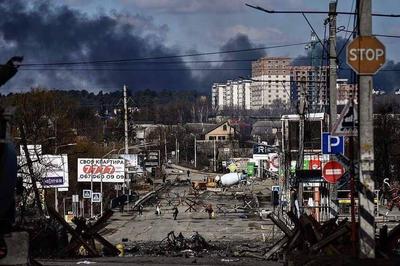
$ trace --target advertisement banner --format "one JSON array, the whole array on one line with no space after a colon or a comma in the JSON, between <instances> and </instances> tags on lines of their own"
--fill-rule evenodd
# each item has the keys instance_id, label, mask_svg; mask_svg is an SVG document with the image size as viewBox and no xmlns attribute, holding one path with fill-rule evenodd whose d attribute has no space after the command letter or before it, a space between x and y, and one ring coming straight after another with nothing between
<instances>
[{"instance_id":1,"label":"advertisement banner","mask_svg":"<svg viewBox=\"0 0 400 266\"><path fill-rule=\"evenodd\" d=\"M37 183L38 187L49 188L64 188L69 187L68 159L67 155L40 155L32 164L34 173L37 177L38 181ZM25 156L18 156L18 163L21 168L21 172L25 173L29 173L27 165ZM27 176L23 176L24 180L29 183L30 178Z\"/></svg>"},{"instance_id":2,"label":"advertisement banner","mask_svg":"<svg viewBox=\"0 0 400 266\"><path fill-rule=\"evenodd\" d=\"M125 163L124 159L110 159L82 158L78 158L77 169L77 176L78 182L99 182L120 183L124 182L125 170Z\"/></svg>"}]
</instances>

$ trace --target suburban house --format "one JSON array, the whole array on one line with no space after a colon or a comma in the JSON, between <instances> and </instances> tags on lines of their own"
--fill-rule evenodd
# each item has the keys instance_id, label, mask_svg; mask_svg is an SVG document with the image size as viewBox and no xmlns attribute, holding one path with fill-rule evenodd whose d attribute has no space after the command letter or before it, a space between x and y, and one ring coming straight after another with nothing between
<instances>
[{"instance_id":1,"label":"suburban house","mask_svg":"<svg viewBox=\"0 0 400 266\"><path fill-rule=\"evenodd\" d=\"M220 141L233 140L235 136L236 132L235 128L233 126L229 125L231 124L227 121L224 122L219 124L205 133L205 140L213 140Z\"/></svg>"}]
</instances>

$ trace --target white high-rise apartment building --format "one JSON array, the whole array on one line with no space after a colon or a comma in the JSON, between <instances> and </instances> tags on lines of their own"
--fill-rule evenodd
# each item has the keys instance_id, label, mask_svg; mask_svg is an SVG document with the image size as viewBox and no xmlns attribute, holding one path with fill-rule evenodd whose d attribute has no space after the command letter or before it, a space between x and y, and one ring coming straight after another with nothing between
<instances>
[{"instance_id":1,"label":"white high-rise apartment building","mask_svg":"<svg viewBox=\"0 0 400 266\"><path fill-rule=\"evenodd\" d=\"M251 109L251 80L238 80L236 81L228 80L227 83L214 83L212 87L212 106L214 110L239 109Z\"/></svg>"}]
</instances>

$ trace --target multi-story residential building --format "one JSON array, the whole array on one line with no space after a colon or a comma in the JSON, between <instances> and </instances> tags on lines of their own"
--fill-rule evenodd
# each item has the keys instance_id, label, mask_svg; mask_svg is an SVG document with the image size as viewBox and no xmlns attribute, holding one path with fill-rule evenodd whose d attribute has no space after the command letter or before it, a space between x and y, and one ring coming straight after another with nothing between
<instances>
[{"instance_id":1,"label":"multi-story residential building","mask_svg":"<svg viewBox=\"0 0 400 266\"><path fill-rule=\"evenodd\" d=\"M228 80L227 83L214 83L212 87L212 106L214 110L238 109L251 109L251 93L250 89L251 81L249 80L238 80L236 81Z\"/></svg>"},{"instance_id":2,"label":"multi-story residential building","mask_svg":"<svg viewBox=\"0 0 400 266\"><path fill-rule=\"evenodd\" d=\"M273 104L275 100L280 100L286 104L290 103L290 67L291 62L290 58L284 57L265 57L253 62L252 63L252 76L253 82L251 86L252 97L251 100L253 109L258 109Z\"/></svg>"},{"instance_id":3,"label":"multi-story residential building","mask_svg":"<svg viewBox=\"0 0 400 266\"><path fill-rule=\"evenodd\" d=\"M314 67L316 66L292 66L291 71L291 85L293 97L294 100L298 99L298 96L303 87L305 90L308 109L309 112L324 112L327 110L329 103L329 97L327 87L328 71L328 67L324 66Z\"/></svg>"},{"instance_id":4,"label":"multi-story residential building","mask_svg":"<svg viewBox=\"0 0 400 266\"><path fill-rule=\"evenodd\" d=\"M252 63L252 79L255 81L252 85L252 101L253 109L258 109L272 104L275 99L279 99L288 104L292 101L296 100L303 85L306 91L309 111L321 111L327 104L327 91L326 87L327 73L327 67L297 66L292 66L292 60L287 57L265 57L253 62Z\"/></svg>"},{"instance_id":5,"label":"multi-story residential building","mask_svg":"<svg viewBox=\"0 0 400 266\"><path fill-rule=\"evenodd\" d=\"M306 95L308 110L310 112L325 112L328 105L327 84L328 67L324 66L320 67L308 66L292 66L292 60L288 57L263 57L256 61L252 62L252 80L227 81L227 83L215 83L212 88L212 105L215 110L222 110L231 108L246 109L252 109L256 110L273 105L278 100L282 103L288 105L295 106L301 90L304 89Z\"/></svg>"},{"instance_id":6,"label":"multi-story residential building","mask_svg":"<svg viewBox=\"0 0 400 266\"><path fill-rule=\"evenodd\" d=\"M347 84L348 80L346 79L338 79L337 82L337 103L338 105L342 105L346 104L347 100L351 99L352 98L357 104L358 100L358 86L355 84Z\"/></svg>"}]
</instances>

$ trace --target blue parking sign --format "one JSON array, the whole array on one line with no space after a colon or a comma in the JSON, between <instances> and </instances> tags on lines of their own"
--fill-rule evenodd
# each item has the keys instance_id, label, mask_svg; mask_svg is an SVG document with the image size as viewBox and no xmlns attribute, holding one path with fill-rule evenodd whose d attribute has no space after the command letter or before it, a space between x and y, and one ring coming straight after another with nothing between
<instances>
[{"instance_id":1,"label":"blue parking sign","mask_svg":"<svg viewBox=\"0 0 400 266\"><path fill-rule=\"evenodd\" d=\"M322 134L322 153L325 154L344 154L344 137L342 136L333 136L329 133L325 132L323 133Z\"/></svg>"}]
</instances>

